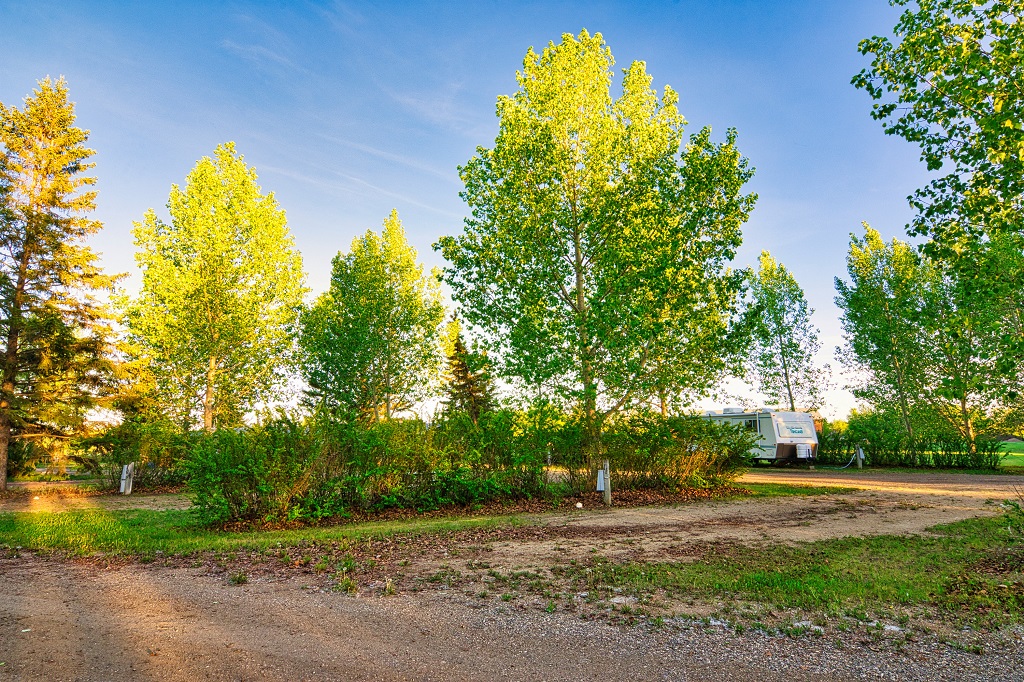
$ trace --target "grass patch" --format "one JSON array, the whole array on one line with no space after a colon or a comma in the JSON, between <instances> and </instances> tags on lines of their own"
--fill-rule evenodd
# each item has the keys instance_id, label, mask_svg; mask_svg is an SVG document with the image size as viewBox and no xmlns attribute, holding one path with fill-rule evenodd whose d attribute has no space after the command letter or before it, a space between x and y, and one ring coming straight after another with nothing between
<instances>
[{"instance_id":1,"label":"grass patch","mask_svg":"<svg viewBox=\"0 0 1024 682\"><path fill-rule=\"evenodd\" d=\"M1005 442L1001 444L1000 451L1001 455L1000 464L1001 468L1007 469L1019 474L1024 467L1024 442L1019 443L1013 442Z\"/></svg>"},{"instance_id":2,"label":"grass patch","mask_svg":"<svg viewBox=\"0 0 1024 682\"><path fill-rule=\"evenodd\" d=\"M606 597L617 590L637 597L641 602L659 594L671 599L696 598L756 602L780 609L796 609L834 615L878 613L900 606L930 605L973 622L1021 622L1024 611L1024 546L1019 535L1008 530L1006 517L973 519L933 528L929 536L846 538L785 546L717 545L694 562L617 564L605 559L556 567L557 575L570 583L571 590L591 592Z\"/></svg>"},{"instance_id":3,"label":"grass patch","mask_svg":"<svg viewBox=\"0 0 1024 682\"><path fill-rule=\"evenodd\" d=\"M475 528L522 524L518 516L508 516L386 521L345 525L262 531L224 531L196 526L194 513L180 510L157 511L147 510L107 511L90 509L59 512L24 512L0 514L0 545L34 550L57 551L79 556L101 553L117 556L151 556L158 551L167 554L189 554L204 551L263 550L280 546L288 547L311 541L319 542L384 537L395 534L426 534Z\"/></svg>"},{"instance_id":4,"label":"grass patch","mask_svg":"<svg viewBox=\"0 0 1024 682\"><path fill-rule=\"evenodd\" d=\"M1000 444L1000 452L1024 456L1024 441L1020 442L1015 442L1005 441ZM1022 459L1022 463L1024 463L1024 459Z\"/></svg>"},{"instance_id":5,"label":"grass patch","mask_svg":"<svg viewBox=\"0 0 1024 682\"><path fill-rule=\"evenodd\" d=\"M792 496L812 496L857 493L855 488L839 486L822 486L776 483L754 483L742 482L742 488L750 491L752 497L765 498Z\"/></svg>"},{"instance_id":6,"label":"grass patch","mask_svg":"<svg viewBox=\"0 0 1024 682\"><path fill-rule=\"evenodd\" d=\"M261 550L273 547L298 545L310 541L356 540L367 537L383 537L399 533L427 534L525 523L518 514L466 517L387 520L329 526L314 526L276 530L223 530L197 525L195 512L188 510L117 510L88 509L57 512L26 512L0 513L0 545L37 550L65 552L75 556L103 553L116 556L152 556L156 551L168 554L189 554L204 551ZM743 486L753 497L777 497L793 495L820 495L853 492L851 488L764 483L750 483Z\"/></svg>"}]
</instances>

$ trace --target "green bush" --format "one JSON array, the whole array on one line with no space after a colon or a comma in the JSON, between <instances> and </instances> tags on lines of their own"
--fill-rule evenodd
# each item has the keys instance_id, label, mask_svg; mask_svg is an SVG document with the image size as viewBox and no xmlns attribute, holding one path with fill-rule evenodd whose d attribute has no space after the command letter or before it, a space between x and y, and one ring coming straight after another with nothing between
<instances>
[{"instance_id":1,"label":"green bush","mask_svg":"<svg viewBox=\"0 0 1024 682\"><path fill-rule=\"evenodd\" d=\"M832 422L825 420L822 424L822 430L818 437L818 447L815 459L818 464L829 465L845 465L851 460L855 446L853 440L847 434L847 423L842 421Z\"/></svg>"},{"instance_id":2,"label":"green bush","mask_svg":"<svg viewBox=\"0 0 1024 682\"><path fill-rule=\"evenodd\" d=\"M854 411L845 429L836 428L826 422L819 440L818 463L847 465L858 446L863 448L866 465L873 466L926 468L997 469L1000 461L999 442L984 436L976 437L973 442L958 435L934 426L922 429L913 440L909 438L898 415L882 411Z\"/></svg>"},{"instance_id":3,"label":"green bush","mask_svg":"<svg viewBox=\"0 0 1024 682\"><path fill-rule=\"evenodd\" d=\"M277 417L253 427L193 436L182 470L188 475L189 490L203 519L210 523L265 520L320 519L358 510L398 508L429 510L450 506L476 506L495 500L543 497L591 489L596 465L584 451L580 420L545 403L521 411L506 409L484 412L475 422L464 415L450 414L430 425L416 419L396 419L374 424L320 413L303 421ZM686 486L712 486L730 481L745 464L754 436L736 428L695 417L664 418L647 412L631 414L608 423L604 436L605 451L612 463L617 488L674 490Z\"/></svg>"},{"instance_id":4,"label":"green bush","mask_svg":"<svg viewBox=\"0 0 1024 682\"><path fill-rule=\"evenodd\" d=\"M101 474L107 486L116 488L119 484L123 465L135 463L134 485L137 489L184 482L185 473L179 466L188 453L190 445L189 436L167 420L129 419L107 429L99 435L84 439L75 444L73 460L81 465L86 463Z\"/></svg>"},{"instance_id":5,"label":"green bush","mask_svg":"<svg viewBox=\"0 0 1024 682\"><path fill-rule=\"evenodd\" d=\"M623 415L606 424L603 441L613 474L614 486L618 489L650 489L673 490L689 487L705 488L730 483L750 461L750 451L757 441L757 436L738 427L695 416L665 417L653 412L634 412Z\"/></svg>"},{"instance_id":6,"label":"green bush","mask_svg":"<svg viewBox=\"0 0 1024 682\"><path fill-rule=\"evenodd\" d=\"M248 428L219 430L211 434L195 437L189 454L183 465L188 478L188 486L195 505L203 521L210 524L234 521L281 520L302 517L302 508L295 502L305 496L320 473L325 452L315 430L306 425L288 418L279 418Z\"/></svg>"},{"instance_id":7,"label":"green bush","mask_svg":"<svg viewBox=\"0 0 1024 682\"><path fill-rule=\"evenodd\" d=\"M323 441L330 453L326 459L327 478L307 496L303 503L312 516L327 516L349 508L377 509L400 507L425 510L454 505L473 505L496 499L529 497L545 494L542 463L528 451L524 454L517 446L520 439L514 412L501 410L482 414L476 424L465 415L450 416L430 426L419 420L392 420L376 424L318 419L316 427L327 434Z\"/></svg>"}]
</instances>

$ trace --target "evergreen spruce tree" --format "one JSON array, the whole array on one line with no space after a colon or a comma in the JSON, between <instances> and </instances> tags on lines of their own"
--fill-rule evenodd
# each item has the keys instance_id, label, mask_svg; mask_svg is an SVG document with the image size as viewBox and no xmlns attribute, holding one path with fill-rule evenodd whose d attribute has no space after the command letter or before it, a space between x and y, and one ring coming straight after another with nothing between
<instances>
[{"instance_id":1,"label":"evergreen spruce tree","mask_svg":"<svg viewBox=\"0 0 1024 682\"><path fill-rule=\"evenodd\" d=\"M454 333L447 359L445 408L449 414L461 412L467 414L475 425L481 416L494 407L493 387L485 354L472 352L466 347L457 318L452 321Z\"/></svg>"},{"instance_id":2,"label":"evergreen spruce tree","mask_svg":"<svg viewBox=\"0 0 1024 682\"><path fill-rule=\"evenodd\" d=\"M65 440L84 424L84 417L104 387L109 368L110 315L97 296L113 287L115 279L102 273L96 263L97 255L82 242L101 228L101 223L89 217L95 206L95 178L86 173L95 165L87 160L95 153L85 145L89 132L75 126L74 104L68 100L66 81L45 78L21 108L0 104L0 345L0 491L6 487L7 454L13 438Z\"/></svg>"}]
</instances>

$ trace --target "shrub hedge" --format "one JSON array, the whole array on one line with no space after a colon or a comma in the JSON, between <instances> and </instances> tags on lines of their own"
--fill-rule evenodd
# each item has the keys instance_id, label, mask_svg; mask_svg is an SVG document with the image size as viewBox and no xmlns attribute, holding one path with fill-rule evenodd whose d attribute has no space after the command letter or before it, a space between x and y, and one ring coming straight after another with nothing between
<instances>
[{"instance_id":1,"label":"shrub hedge","mask_svg":"<svg viewBox=\"0 0 1024 682\"><path fill-rule=\"evenodd\" d=\"M712 486L730 482L747 462L751 436L739 430L695 417L666 418L648 413L627 414L606 424L601 456L585 455L579 420L544 405L526 410L494 410L473 422L465 415L450 416L430 424L412 418L372 424L320 415L303 420L278 417L249 428L196 436L183 466L195 505L205 522L305 519L313 520L360 510L399 508L426 510L449 506L470 506L498 499L518 499L573 494L592 487L599 459L610 459L615 489L672 489L690 486Z\"/></svg>"}]
</instances>

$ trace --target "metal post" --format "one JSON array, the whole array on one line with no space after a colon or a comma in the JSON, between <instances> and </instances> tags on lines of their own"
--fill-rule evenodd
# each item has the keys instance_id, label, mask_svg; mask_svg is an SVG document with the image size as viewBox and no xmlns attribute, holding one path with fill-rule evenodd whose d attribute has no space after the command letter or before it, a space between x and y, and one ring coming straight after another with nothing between
<instances>
[{"instance_id":1,"label":"metal post","mask_svg":"<svg viewBox=\"0 0 1024 682\"><path fill-rule=\"evenodd\" d=\"M608 459L605 459L603 463L604 477L604 482L603 501L606 506L611 506L611 493L610 470L610 464Z\"/></svg>"}]
</instances>

